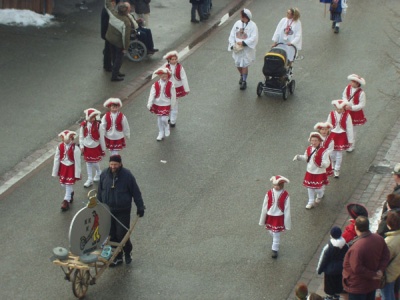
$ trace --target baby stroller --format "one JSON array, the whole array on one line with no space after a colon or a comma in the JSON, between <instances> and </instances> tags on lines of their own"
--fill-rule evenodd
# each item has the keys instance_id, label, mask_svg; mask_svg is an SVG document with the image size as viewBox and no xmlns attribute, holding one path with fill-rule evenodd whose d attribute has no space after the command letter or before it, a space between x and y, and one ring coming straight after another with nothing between
<instances>
[{"instance_id":1,"label":"baby stroller","mask_svg":"<svg viewBox=\"0 0 400 300\"><path fill-rule=\"evenodd\" d=\"M264 59L263 73L265 77L265 82L259 82L257 86L257 95L261 96L262 93L267 94L275 94L282 95L283 99L287 101L289 93L293 95L295 88L295 80L293 79L292 66L294 60L297 54L297 48L293 45L290 46L280 43L267 52ZM291 65L287 56L287 52L289 52L291 57ZM293 49L288 49L288 47L293 47Z\"/></svg>"}]
</instances>

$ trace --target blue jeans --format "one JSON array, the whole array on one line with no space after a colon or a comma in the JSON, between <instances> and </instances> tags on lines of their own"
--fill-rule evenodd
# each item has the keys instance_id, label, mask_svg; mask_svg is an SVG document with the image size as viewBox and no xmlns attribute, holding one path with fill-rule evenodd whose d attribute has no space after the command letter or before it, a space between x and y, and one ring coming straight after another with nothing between
<instances>
[{"instance_id":1,"label":"blue jeans","mask_svg":"<svg viewBox=\"0 0 400 300\"><path fill-rule=\"evenodd\" d=\"M191 21L196 20L196 10L198 13L201 20L202 18L202 14L203 16L201 9L202 4L192 3L191 16Z\"/></svg>"},{"instance_id":2,"label":"blue jeans","mask_svg":"<svg viewBox=\"0 0 400 300\"><path fill-rule=\"evenodd\" d=\"M210 10L210 4L211 0L204 0L203 4L202 5L202 11L203 15L205 14L209 14Z\"/></svg>"},{"instance_id":3,"label":"blue jeans","mask_svg":"<svg viewBox=\"0 0 400 300\"><path fill-rule=\"evenodd\" d=\"M376 292L375 290L367 294L355 294L349 293L348 296L348 300L375 300L375 292Z\"/></svg>"},{"instance_id":4,"label":"blue jeans","mask_svg":"<svg viewBox=\"0 0 400 300\"><path fill-rule=\"evenodd\" d=\"M395 300L395 296L394 289L395 282L390 282L392 283L387 283L383 289L381 289L381 299L384 300Z\"/></svg>"}]
</instances>

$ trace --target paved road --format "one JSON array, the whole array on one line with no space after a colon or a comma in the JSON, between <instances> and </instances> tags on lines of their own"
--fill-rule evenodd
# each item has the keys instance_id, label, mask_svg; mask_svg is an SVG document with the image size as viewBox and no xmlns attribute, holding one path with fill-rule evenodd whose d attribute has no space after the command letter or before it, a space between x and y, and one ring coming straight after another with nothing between
<instances>
[{"instance_id":1,"label":"paved road","mask_svg":"<svg viewBox=\"0 0 400 300\"><path fill-rule=\"evenodd\" d=\"M189 76L192 93L181 103L178 124L168 139L160 144L155 141L157 133L155 118L147 112L145 106L149 88L132 96L122 109L129 117L133 131L132 138L123 154L124 163L136 175L148 209L134 234L134 259L131 266L107 271L95 286L89 288L87 299L238 299L286 299L333 222L373 160L381 142L398 117L398 104L391 95L398 95L398 88L394 84L387 87L387 78L395 78L393 62L381 56L382 48L395 58L398 51L390 47L389 37L394 30L389 22L381 18L371 18L369 23L359 23L361 16L388 16L389 7L379 7L372 2L368 7L355 2L349 11L348 22L339 35L333 35L320 5L305 3L300 6L304 31L304 59L295 63L297 87L294 96L285 101L278 97L256 97L256 83L262 79L261 70L263 58L276 24L292 2L287 1L267 3L258 1L248 5L261 32L256 64L251 68L247 91L239 92L236 74L231 57L226 51L227 36L237 16L218 29L183 62ZM67 232L72 215L83 206L85 191L81 185L76 186L77 199L72 210L65 214L59 213L62 191L50 176L51 162L40 166L33 175L1 199L0 219L10 226L0 228L1 236L9 237L2 250L7 260L2 260L2 288L1 294L4 298L25 299L58 298L65 299L72 298L69 284L62 280L62 273L47 260L54 246L67 246ZM356 152L345 157L346 166L340 179L332 182L323 203L312 211L305 211L306 191L301 185L305 166L291 161L293 155L304 151L308 134L316 121L324 120L331 108L330 100L340 97L348 75L354 71L367 78L368 124L358 132L360 137ZM279 260L270 259L270 240L257 224L264 191L269 187L269 177L278 173L288 176L291 181L288 189L292 196L293 230L283 236ZM382 85L388 88L384 95L379 90ZM377 43L368 43L373 36Z\"/></svg>"}]
</instances>

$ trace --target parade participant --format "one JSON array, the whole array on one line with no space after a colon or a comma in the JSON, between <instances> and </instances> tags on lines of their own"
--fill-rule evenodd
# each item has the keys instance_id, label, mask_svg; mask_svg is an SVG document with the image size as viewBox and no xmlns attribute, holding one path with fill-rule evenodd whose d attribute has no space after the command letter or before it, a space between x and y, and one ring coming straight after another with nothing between
<instances>
[{"instance_id":1,"label":"parade participant","mask_svg":"<svg viewBox=\"0 0 400 300\"><path fill-rule=\"evenodd\" d=\"M147 107L151 112L157 115L157 122L159 130L159 133L157 137L157 141L161 141L164 137L168 137L170 134L170 130L168 122L168 119L170 112L172 106L173 109L176 104L176 92L175 87L173 83L169 78L171 73L169 69L165 68L160 68L155 71L153 75L157 75L161 78L154 83L151 88L149 97Z\"/></svg>"},{"instance_id":2,"label":"parade participant","mask_svg":"<svg viewBox=\"0 0 400 300\"><path fill-rule=\"evenodd\" d=\"M349 221L349 223L345 228L342 235L348 245L351 246L357 239L357 234L354 227L355 223L355 219L359 216L364 216L368 218L368 212L366 208L362 204L354 203L349 203L346 207L349 215L351 218Z\"/></svg>"},{"instance_id":3,"label":"parade participant","mask_svg":"<svg viewBox=\"0 0 400 300\"><path fill-rule=\"evenodd\" d=\"M103 117L101 121L102 130L104 131L105 141L106 148L110 151L110 155L114 155L119 153L122 149L126 147L126 142L125 138L130 139L130 129L129 124L126 117L120 110L122 103L120 99L116 98L110 98L104 102L104 107L110 109Z\"/></svg>"},{"instance_id":4,"label":"parade participant","mask_svg":"<svg viewBox=\"0 0 400 300\"><path fill-rule=\"evenodd\" d=\"M311 145L305 151L304 155L296 155L293 159L293 161L303 161L307 162L307 170L303 182L303 186L307 187L308 193L308 202L305 209L312 209L316 203L318 204L322 199L324 195L324 186L329 184L328 178L326 173L326 169L329 165L329 154L326 148L320 146L324 138L317 132L311 132L308 140Z\"/></svg>"},{"instance_id":5,"label":"parade participant","mask_svg":"<svg viewBox=\"0 0 400 300\"><path fill-rule=\"evenodd\" d=\"M133 199L137 209L136 213L139 217L143 217L145 210L144 204L140 190L135 178L129 170L123 167L122 160L120 155L110 155L109 167L102 172L99 183L97 197L99 201L108 205L112 214L110 233L110 241L113 242L120 243L126 234L127 230L130 226L130 218ZM131 253L133 247L129 238L123 248L126 264L130 264L132 260ZM116 266L122 264L122 250L110 265L110 267Z\"/></svg>"},{"instance_id":6,"label":"parade participant","mask_svg":"<svg viewBox=\"0 0 400 300\"><path fill-rule=\"evenodd\" d=\"M74 138L78 135L73 131L65 130L57 136L61 137L62 141L57 147L55 153L52 174L53 177L59 177L59 181L61 186L65 188L65 194L64 199L62 202L61 211L67 211L70 207L70 203L72 203L74 194L73 186L77 180L81 180L81 152L79 148L75 145Z\"/></svg>"},{"instance_id":7,"label":"parade participant","mask_svg":"<svg viewBox=\"0 0 400 300\"><path fill-rule=\"evenodd\" d=\"M349 112L352 119L353 129L354 142L350 148L345 151L350 152L354 151L356 136L356 126L364 125L367 120L364 115L363 109L366 103L366 99L365 92L360 87L365 85L365 80L359 76L355 74L350 74L347 78L351 83L344 89L343 96L343 100L346 100L350 103L345 107Z\"/></svg>"},{"instance_id":8,"label":"parade participant","mask_svg":"<svg viewBox=\"0 0 400 300\"><path fill-rule=\"evenodd\" d=\"M347 0L331 0L330 3L330 19L332 22L332 29L334 29L334 33L339 33L339 29L340 25L342 22L342 13L343 15L346 13L347 7Z\"/></svg>"},{"instance_id":9,"label":"parade participant","mask_svg":"<svg viewBox=\"0 0 400 300\"><path fill-rule=\"evenodd\" d=\"M241 19L236 22L233 27L230 33L229 40L228 51L232 51L232 56L234 60L236 67L240 74L240 78L239 82L241 90L245 90L247 86L248 66L255 60L256 48L258 41L258 29L256 24L252 20L252 14L249 9L244 8L241 12Z\"/></svg>"},{"instance_id":10,"label":"parade participant","mask_svg":"<svg viewBox=\"0 0 400 300\"><path fill-rule=\"evenodd\" d=\"M333 100L332 104L335 108L335 110L330 112L328 116L327 122L331 123L333 127L330 134L334 141L334 150L331 154L331 158L334 164L334 177L339 178L342 160L343 155L343 151L344 151L350 148L354 141L353 134L353 126L351 117L348 110L344 110L348 104L348 101L339 99L340 100Z\"/></svg>"},{"instance_id":11,"label":"parade participant","mask_svg":"<svg viewBox=\"0 0 400 300\"><path fill-rule=\"evenodd\" d=\"M330 136L330 131L333 127L331 123L325 122L319 122L315 124L314 129L315 130L320 133L323 138L323 140L321 146L327 149L329 154L330 155L334 149L334 142L331 135ZM333 171L331 159L330 158L330 163L326 170L327 171L327 175L328 177L333 176Z\"/></svg>"},{"instance_id":12,"label":"parade participant","mask_svg":"<svg viewBox=\"0 0 400 300\"><path fill-rule=\"evenodd\" d=\"M273 188L266 192L262 208L259 224L260 226L264 226L269 232L273 239L272 244L272 258L277 258L279 249L281 232L291 229L290 199L288 192L284 188L284 184L289 182L289 180L282 176L279 175L271 177L270 181L273 183Z\"/></svg>"},{"instance_id":13,"label":"parade participant","mask_svg":"<svg viewBox=\"0 0 400 300\"><path fill-rule=\"evenodd\" d=\"M190 91L186 73L182 65L178 61L178 51L171 51L166 54L163 58L167 60L165 67L169 69L171 73L170 75L170 79L173 83L175 87L177 100L184 97L189 94ZM176 101L175 107L171 109L170 116L170 126L175 128L178 112L178 101Z\"/></svg>"},{"instance_id":14,"label":"parade participant","mask_svg":"<svg viewBox=\"0 0 400 300\"><path fill-rule=\"evenodd\" d=\"M283 44L278 46L282 48L286 51L288 60L292 62L295 57L295 49L290 45L294 45L298 51L302 49L302 25L300 19L300 11L296 8L289 8L286 13L286 17L282 18L278 24L272 38L273 43L271 47L276 47L278 43Z\"/></svg>"},{"instance_id":15,"label":"parade participant","mask_svg":"<svg viewBox=\"0 0 400 300\"><path fill-rule=\"evenodd\" d=\"M84 187L87 188L93 185L93 181L98 182L100 178L101 171L99 163L105 155L105 151L104 132L101 128L99 118L101 112L93 108L89 108L84 111L86 121L81 122L79 137L80 148L85 160L87 169L88 177L87 181L84 183ZM93 167L96 172L93 178Z\"/></svg>"},{"instance_id":16,"label":"parade participant","mask_svg":"<svg viewBox=\"0 0 400 300\"><path fill-rule=\"evenodd\" d=\"M343 262L345 254L348 250L348 246L346 242L342 236L342 231L338 226L334 226L330 232L330 239L329 243L325 245L321 253L317 267L317 271L318 275L324 273L324 291L327 295L326 294L325 300L340 300L340 294L343 290L342 279Z\"/></svg>"}]
</instances>

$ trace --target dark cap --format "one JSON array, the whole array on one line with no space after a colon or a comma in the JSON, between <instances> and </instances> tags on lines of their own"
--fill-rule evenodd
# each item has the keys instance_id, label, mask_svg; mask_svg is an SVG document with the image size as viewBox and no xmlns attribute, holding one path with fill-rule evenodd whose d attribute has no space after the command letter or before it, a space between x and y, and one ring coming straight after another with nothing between
<instances>
[{"instance_id":1,"label":"dark cap","mask_svg":"<svg viewBox=\"0 0 400 300\"><path fill-rule=\"evenodd\" d=\"M341 229L337 226L335 226L331 229L330 234L333 239L339 239L341 237L342 233Z\"/></svg>"},{"instance_id":2,"label":"dark cap","mask_svg":"<svg viewBox=\"0 0 400 300\"><path fill-rule=\"evenodd\" d=\"M122 161L121 156L119 155L111 155L109 161L112 162L117 162L121 163Z\"/></svg>"}]
</instances>

